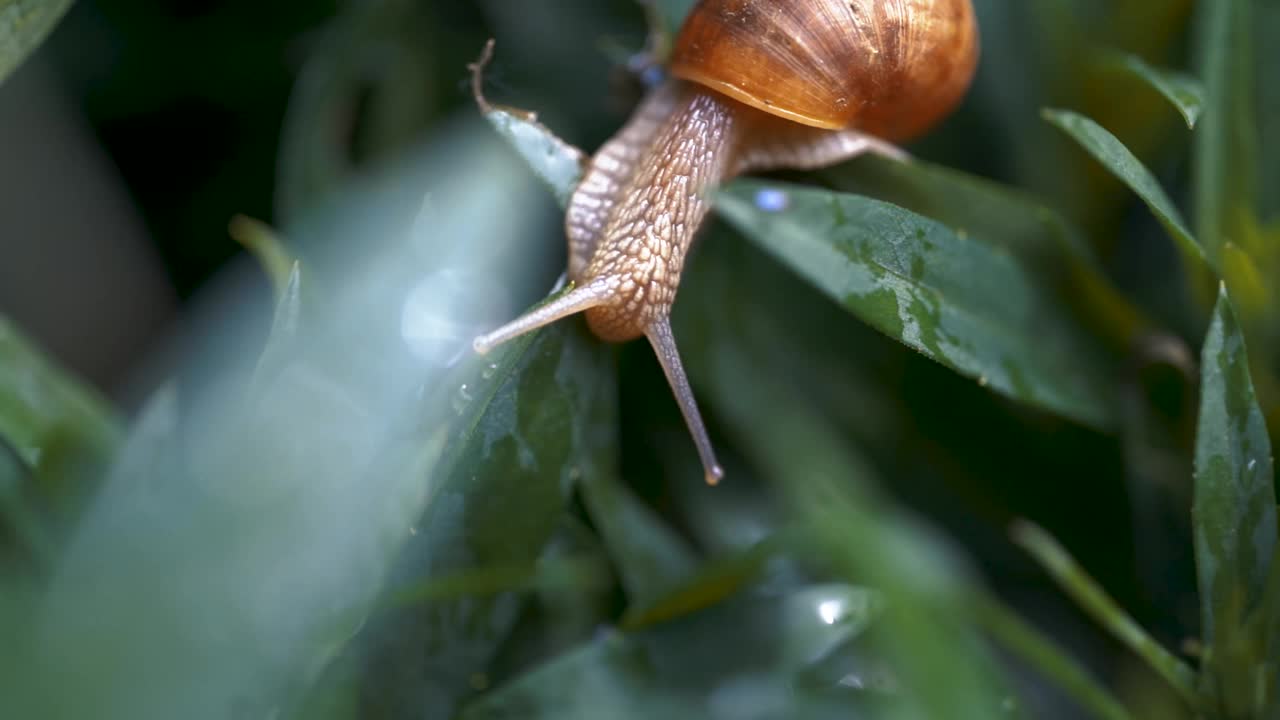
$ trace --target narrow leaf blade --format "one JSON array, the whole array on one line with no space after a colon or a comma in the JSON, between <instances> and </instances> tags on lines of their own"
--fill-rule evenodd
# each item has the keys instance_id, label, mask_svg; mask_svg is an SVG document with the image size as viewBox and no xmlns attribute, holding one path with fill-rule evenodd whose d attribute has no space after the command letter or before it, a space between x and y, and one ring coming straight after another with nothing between
<instances>
[{"instance_id":1,"label":"narrow leaf blade","mask_svg":"<svg viewBox=\"0 0 1280 720\"><path fill-rule=\"evenodd\" d=\"M70 444L101 453L109 451L119 441L120 429L114 411L96 391L62 370L19 331L8 319L0 315L0 433L28 464L37 468L50 452Z\"/></svg>"},{"instance_id":2,"label":"narrow leaf blade","mask_svg":"<svg viewBox=\"0 0 1280 720\"><path fill-rule=\"evenodd\" d=\"M1112 134L1091 119L1073 112L1047 109L1043 113L1046 120L1066 133L1108 170L1137 194L1156 216L1190 263L1198 263L1207 261L1204 251L1191 233L1177 208L1156 179L1140 160Z\"/></svg>"},{"instance_id":3,"label":"narrow leaf blade","mask_svg":"<svg viewBox=\"0 0 1280 720\"><path fill-rule=\"evenodd\" d=\"M1194 128L1204 108L1205 98L1205 87L1196 77L1175 71L1150 65L1138 56L1129 54L1119 54L1106 59L1107 65L1141 80L1169 101L1172 106L1181 114L1189 130Z\"/></svg>"},{"instance_id":4,"label":"narrow leaf blade","mask_svg":"<svg viewBox=\"0 0 1280 720\"><path fill-rule=\"evenodd\" d=\"M1200 4L1200 73L1206 89L1205 116L1196 135L1194 178L1196 233L1210 259L1216 266L1226 242L1238 240L1238 222L1243 211L1251 211L1256 201L1258 144L1251 111L1254 78L1251 63L1251 40L1249 25L1253 2L1246 0L1225 0Z\"/></svg>"},{"instance_id":5,"label":"narrow leaf blade","mask_svg":"<svg viewBox=\"0 0 1280 720\"><path fill-rule=\"evenodd\" d=\"M1202 383L1195 458L1196 477L1193 510L1195 549L1201 602L1202 630L1208 653L1207 670L1221 678L1249 678L1252 667L1235 666L1235 662L1256 663L1262 659L1240 655L1245 617L1260 605L1276 551L1277 527L1272 451L1265 423L1254 393L1244 341L1225 288L1220 288L1218 300L1202 353Z\"/></svg>"}]
</instances>

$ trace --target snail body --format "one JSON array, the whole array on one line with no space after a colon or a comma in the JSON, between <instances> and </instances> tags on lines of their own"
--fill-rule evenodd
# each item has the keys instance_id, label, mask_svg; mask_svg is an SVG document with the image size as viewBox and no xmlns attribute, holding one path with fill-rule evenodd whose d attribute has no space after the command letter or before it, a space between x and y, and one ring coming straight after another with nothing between
<instances>
[{"instance_id":1,"label":"snail body","mask_svg":"<svg viewBox=\"0 0 1280 720\"><path fill-rule=\"evenodd\" d=\"M682 366L669 321L686 255L710 206L706 191L738 174L771 169L816 169L868 152L906 159L892 142L915 137L956 106L972 79L977 59L977 34L970 0L703 0L692 10L675 42L670 79L649 93L626 125L591 158L567 206L568 274L574 289L474 342L481 354L501 343L566 316L583 311L590 329L603 340L619 342L645 336L652 344L695 441L709 483L716 483L722 475Z\"/></svg>"}]
</instances>

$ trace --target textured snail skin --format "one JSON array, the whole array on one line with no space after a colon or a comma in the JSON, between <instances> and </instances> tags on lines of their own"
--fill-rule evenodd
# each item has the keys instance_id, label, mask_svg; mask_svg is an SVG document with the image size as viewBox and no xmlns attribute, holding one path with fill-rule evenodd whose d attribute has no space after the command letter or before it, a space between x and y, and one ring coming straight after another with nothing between
<instances>
[{"instance_id":1,"label":"textured snail skin","mask_svg":"<svg viewBox=\"0 0 1280 720\"><path fill-rule=\"evenodd\" d=\"M594 156L579 188L570 199L566 227L576 255L571 259L570 279L579 284L604 281L608 301L585 311L589 327L602 339L618 342L640 337L659 319L669 315L691 239L710 208L706 190L724 179L732 164L731 150L739 124L727 100L676 82L655 91L638 114L636 135L645 136L637 146L625 131ZM580 222L587 217L598 222L597 209L609 208L604 225ZM651 125L650 118L661 118Z\"/></svg>"},{"instance_id":2,"label":"textured snail skin","mask_svg":"<svg viewBox=\"0 0 1280 720\"><path fill-rule=\"evenodd\" d=\"M708 190L739 173L780 168L811 169L832 165L867 151L903 160L905 154L879 136L900 138L918 134L955 105L969 84L976 63L977 41L969 0L857 0L838 3L814 0L705 0L696 7L677 41L672 79L650 93L623 129L591 158L567 206L566 222L572 290L474 342L478 353L573 313L584 312L590 329L603 340L619 342L644 336L652 343L697 446L709 484L723 476L680 361L669 319L687 254L709 207ZM474 66L477 103L485 109L478 76L482 63ZM741 69L715 70L719 63L740 63ZM757 49L743 50L733 46L753 40ZM760 83L744 82L742 67ZM832 65L844 61L842 80ZM814 23L826 23L827 34L814 29Z\"/></svg>"}]
</instances>

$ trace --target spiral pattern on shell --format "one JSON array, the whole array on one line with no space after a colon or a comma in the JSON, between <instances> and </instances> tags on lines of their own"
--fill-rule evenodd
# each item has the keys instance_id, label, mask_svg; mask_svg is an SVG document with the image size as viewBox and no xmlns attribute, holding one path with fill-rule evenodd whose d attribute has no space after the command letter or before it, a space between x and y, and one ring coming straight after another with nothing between
<instances>
[{"instance_id":1,"label":"spiral pattern on shell","mask_svg":"<svg viewBox=\"0 0 1280 720\"><path fill-rule=\"evenodd\" d=\"M672 74L712 89L766 112L811 126L831 129L853 127L888 140L901 141L921 134L955 107L971 82L978 60L978 35L971 0L702 0L691 12L676 41L672 61Z\"/></svg>"}]
</instances>

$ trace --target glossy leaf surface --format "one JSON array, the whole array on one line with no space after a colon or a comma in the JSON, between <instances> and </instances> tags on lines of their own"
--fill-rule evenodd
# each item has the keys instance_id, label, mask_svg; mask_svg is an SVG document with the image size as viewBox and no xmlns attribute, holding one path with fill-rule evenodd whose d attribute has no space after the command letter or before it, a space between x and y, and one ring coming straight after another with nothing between
<instances>
[{"instance_id":1,"label":"glossy leaf surface","mask_svg":"<svg viewBox=\"0 0 1280 720\"><path fill-rule=\"evenodd\" d=\"M868 198L810 188L749 180L735 183L719 196L718 211L744 235L754 240L856 315L891 337L1007 395L1098 427L1108 427L1112 419L1103 366L1074 318L1056 301L1044 281L1004 250L896 206ZM782 193L786 207L776 212L758 200L762 194Z\"/></svg>"},{"instance_id":2,"label":"glossy leaf surface","mask_svg":"<svg viewBox=\"0 0 1280 720\"><path fill-rule=\"evenodd\" d=\"M1254 393L1245 344L1225 289L1221 290L1202 354L1201 404L1197 431L1195 495L1193 509L1196 560L1201 600L1201 616L1208 653L1205 669L1211 694L1232 714L1254 709L1253 700L1275 691L1274 682L1250 671L1266 658L1270 643L1255 624L1277 553L1277 514L1272 450L1265 423Z\"/></svg>"}]
</instances>

